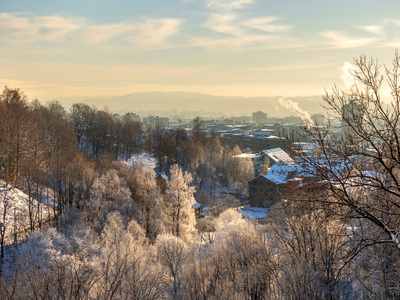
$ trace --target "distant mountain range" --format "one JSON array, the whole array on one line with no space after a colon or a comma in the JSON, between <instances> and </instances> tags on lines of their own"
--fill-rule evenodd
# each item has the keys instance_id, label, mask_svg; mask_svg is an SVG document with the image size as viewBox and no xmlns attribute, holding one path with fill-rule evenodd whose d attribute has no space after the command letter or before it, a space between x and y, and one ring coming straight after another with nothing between
<instances>
[{"instance_id":1,"label":"distant mountain range","mask_svg":"<svg viewBox=\"0 0 400 300\"><path fill-rule=\"evenodd\" d=\"M143 93L134 93L122 96L102 97L84 99L78 102L84 102L102 108L106 105L110 111L121 112L138 112L158 113L163 111L168 112L172 111L181 112L202 112L206 114L211 113L218 113L218 115L230 116L251 115L252 112L259 111L265 112L272 117L283 117L297 114L279 105L278 101L280 97L241 97L219 96L210 95L192 92L145 92ZM326 111L321 107L322 97L314 96L308 97L292 97L286 98L298 103L300 108L306 111L311 115L317 113L323 113ZM76 99L65 99L64 103L69 106L78 101Z\"/></svg>"}]
</instances>

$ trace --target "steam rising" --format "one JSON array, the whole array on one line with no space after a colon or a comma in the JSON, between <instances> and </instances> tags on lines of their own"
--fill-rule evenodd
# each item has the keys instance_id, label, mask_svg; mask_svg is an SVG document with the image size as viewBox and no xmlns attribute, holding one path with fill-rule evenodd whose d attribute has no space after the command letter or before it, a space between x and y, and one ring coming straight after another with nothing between
<instances>
[{"instance_id":1,"label":"steam rising","mask_svg":"<svg viewBox=\"0 0 400 300\"><path fill-rule=\"evenodd\" d=\"M305 122L309 125L314 125L314 122L311 120L310 115L307 111L302 110L297 102L294 102L288 99L280 98L279 100L279 104L285 108L294 112Z\"/></svg>"},{"instance_id":2,"label":"steam rising","mask_svg":"<svg viewBox=\"0 0 400 300\"><path fill-rule=\"evenodd\" d=\"M352 74L354 74L356 67L352 64L348 62L344 62L342 69L341 67L342 73L343 74L339 77L344 81L346 88L347 91L351 91L353 88L357 87L357 82Z\"/></svg>"}]
</instances>

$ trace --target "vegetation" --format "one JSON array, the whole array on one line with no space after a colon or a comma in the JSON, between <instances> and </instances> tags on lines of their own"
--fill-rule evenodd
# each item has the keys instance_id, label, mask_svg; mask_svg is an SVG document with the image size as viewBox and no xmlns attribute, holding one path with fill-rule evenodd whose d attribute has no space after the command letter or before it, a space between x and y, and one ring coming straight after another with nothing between
<instances>
[{"instance_id":1,"label":"vegetation","mask_svg":"<svg viewBox=\"0 0 400 300\"><path fill-rule=\"evenodd\" d=\"M160 128L146 132L128 114L122 117L82 104L74 104L68 113L57 101L42 105L36 100L29 102L20 90L5 88L0 97L0 175L5 187L1 195L1 258L0 299L399 299L399 190L400 143L398 129L400 114L399 74L400 58L396 55L392 68L385 69L393 99L390 107L384 106L379 93L382 81L377 63L361 57L355 61L358 69L354 74L357 84L345 92L336 88L324 98L331 115L341 121L346 130L342 139L336 140L326 132L312 127L307 132L318 144L318 155L307 155L294 145L291 150L316 170L327 189L322 193L298 194L270 210L268 222L262 225L246 219L223 203L239 203L232 195L224 196L223 192L246 193L246 181L252 177L251 162L234 157L241 152L238 146L227 144L212 132L209 137L201 129L201 119L194 120L193 132L189 135L183 130L172 131ZM15 243L6 236L6 227L16 225L6 217L10 208L9 185L27 192L30 221L26 229L30 234L26 241ZM156 170L165 172L170 177L163 187L157 182L153 165L128 162L131 156L144 150L153 154L157 162ZM196 222L193 207L196 200L209 207L216 207L213 213ZM36 203L51 204L53 216L47 223L41 218ZM357 110L343 109L356 100Z\"/></svg>"}]
</instances>

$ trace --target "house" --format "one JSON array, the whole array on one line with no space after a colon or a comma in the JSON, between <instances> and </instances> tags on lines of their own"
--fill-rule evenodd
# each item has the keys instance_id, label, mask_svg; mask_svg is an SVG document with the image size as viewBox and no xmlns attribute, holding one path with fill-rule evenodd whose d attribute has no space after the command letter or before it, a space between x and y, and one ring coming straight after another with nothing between
<instances>
[{"instance_id":1,"label":"house","mask_svg":"<svg viewBox=\"0 0 400 300\"><path fill-rule=\"evenodd\" d=\"M169 179L167 175L163 172L160 172L156 177L156 182L160 189L161 193L165 193L167 186L167 182Z\"/></svg>"},{"instance_id":2,"label":"house","mask_svg":"<svg viewBox=\"0 0 400 300\"><path fill-rule=\"evenodd\" d=\"M293 215L302 215L310 213L314 210L322 207L322 204L326 210L329 200L332 196L332 185L327 181L310 182L305 184L301 181L293 179L288 181L288 187L286 201L286 212L288 216ZM333 199L330 201L334 203Z\"/></svg>"},{"instance_id":3,"label":"house","mask_svg":"<svg viewBox=\"0 0 400 300\"><path fill-rule=\"evenodd\" d=\"M269 165L271 166L275 164L283 164L290 165L295 164L294 160L289 156L290 155L280 148L274 148L272 149L266 150L262 150L261 153L266 159L267 157L269 161Z\"/></svg>"},{"instance_id":4,"label":"house","mask_svg":"<svg viewBox=\"0 0 400 300\"><path fill-rule=\"evenodd\" d=\"M201 207L202 205L196 201L194 205L192 205L192 207L194 210L195 214L195 218L197 219L204 218L204 216L201 212Z\"/></svg>"},{"instance_id":5,"label":"house","mask_svg":"<svg viewBox=\"0 0 400 300\"><path fill-rule=\"evenodd\" d=\"M249 203L251 207L270 207L287 196L288 190L288 184L291 188L291 179L296 179L296 182L301 179L301 183L306 182L306 183L315 181L315 169L303 167L295 164L287 165L278 165L276 164L271 167L266 175L260 175L249 181Z\"/></svg>"}]
</instances>

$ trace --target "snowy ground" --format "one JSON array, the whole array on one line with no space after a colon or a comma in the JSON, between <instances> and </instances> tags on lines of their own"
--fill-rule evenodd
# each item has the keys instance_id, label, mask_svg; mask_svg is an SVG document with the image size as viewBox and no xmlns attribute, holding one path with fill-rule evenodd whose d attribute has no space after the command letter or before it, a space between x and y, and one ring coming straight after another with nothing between
<instances>
[{"instance_id":1,"label":"snowy ground","mask_svg":"<svg viewBox=\"0 0 400 300\"><path fill-rule=\"evenodd\" d=\"M9 187L6 188L5 182L0 180L0 226L5 226L5 231L6 243L13 241L15 232L22 236L30 228L29 207L29 196L20 190ZM31 205L32 219L37 223L39 219L44 221L49 219L53 214L52 207L32 199L31 200Z\"/></svg>"},{"instance_id":2,"label":"snowy ground","mask_svg":"<svg viewBox=\"0 0 400 300\"><path fill-rule=\"evenodd\" d=\"M250 207L246 207L238 210L238 212L242 214L245 218L252 219L264 219L268 216L267 215L268 208L262 208Z\"/></svg>"},{"instance_id":3,"label":"snowy ground","mask_svg":"<svg viewBox=\"0 0 400 300\"><path fill-rule=\"evenodd\" d=\"M119 160L129 166L145 164L150 166L153 168L155 168L157 164L157 162L153 155L147 152L140 152L142 153L134 154L131 157L131 158L126 161L125 162L125 158L120 158Z\"/></svg>"}]
</instances>

